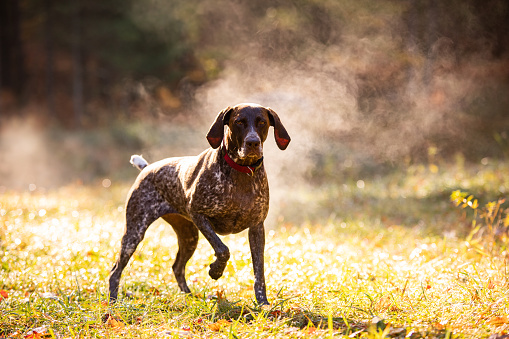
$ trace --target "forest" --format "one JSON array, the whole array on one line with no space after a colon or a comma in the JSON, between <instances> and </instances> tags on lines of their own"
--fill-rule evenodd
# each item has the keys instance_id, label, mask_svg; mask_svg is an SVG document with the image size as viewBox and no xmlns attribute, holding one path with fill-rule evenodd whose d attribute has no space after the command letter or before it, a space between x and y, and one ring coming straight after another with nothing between
<instances>
[{"instance_id":1,"label":"forest","mask_svg":"<svg viewBox=\"0 0 509 339\"><path fill-rule=\"evenodd\" d=\"M375 163L400 163L405 160L427 160L430 148L449 158L459 153L476 162L487 156L507 156L508 141L509 5L504 1L450 1L446 3L432 0L342 1L313 0L243 1L144 1L138 0L97 2L48 0L2 2L0 13L0 120L5 133L0 148L9 155L11 139L7 134L22 135L14 126L27 126L27 120L52 145L81 131L113 130L115 142L103 144L104 148L120 148L125 141L144 151L155 145L131 133L122 123L153 123L157 127L168 123L184 125L206 120L226 106L245 101L256 101L291 115L294 126L305 124L306 138L326 137L332 150L340 146ZM344 161L347 155L313 149L319 174L331 162ZM84 136L75 143L86 149L90 143ZM85 171L103 173L96 166Z\"/></svg>"}]
</instances>

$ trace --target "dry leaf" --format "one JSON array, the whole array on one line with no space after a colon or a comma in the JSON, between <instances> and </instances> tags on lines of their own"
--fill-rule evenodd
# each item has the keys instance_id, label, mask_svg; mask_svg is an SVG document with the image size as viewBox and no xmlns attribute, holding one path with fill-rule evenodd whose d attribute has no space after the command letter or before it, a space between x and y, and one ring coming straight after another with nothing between
<instances>
[{"instance_id":1,"label":"dry leaf","mask_svg":"<svg viewBox=\"0 0 509 339\"><path fill-rule=\"evenodd\" d=\"M209 329L215 332L217 332L221 330L221 328L228 326L230 326L230 322L229 321L224 319L220 319L220 320L212 324L210 324L208 325Z\"/></svg>"},{"instance_id":2,"label":"dry leaf","mask_svg":"<svg viewBox=\"0 0 509 339\"><path fill-rule=\"evenodd\" d=\"M270 314L272 316L278 318L282 316L283 315L282 311L278 310L273 310L275 311L271 311Z\"/></svg>"},{"instance_id":3,"label":"dry leaf","mask_svg":"<svg viewBox=\"0 0 509 339\"><path fill-rule=\"evenodd\" d=\"M159 291L160 290L154 287L151 287L150 289L149 287L149 292L153 295L158 296L162 293Z\"/></svg>"},{"instance_id":4,"label":"dry leaf","mask_svg":"<svg viewBox=\"0 0 509 339\"><path fill-rule=\"evenodd\" d=\"M494 289L495 287L495 285L491 278L488 280L487 287L489 289Z\"/></svg>"},{"instance_id":5,"label":"dry leaf","mask_svg":"<svg viewBox=\"0 0 509 339\"><path fill-rule=\"evenodd\" d=\"M443 321L439 322L435 322L432 324L435 329L438 330L443 330L447 328L447 322Z\"/></svg>"},{"instance_id":6,"label":"dry leaf","mask_svg":"<svg viewBox=\"0 0 509 339\"><path fill-rule=\"evenodd\" d=\"M39 327L31 330L23 337L26 339L40 339L51 338L52 336L49 332L48 334L47 328L43 326L44 327Z\"/></svg>"},{"instance_id":7,"label":"dry leaf","mask_svg":"<svg viewBox=\"0 0 509 339\"><path fill-rule=\"evenodd\" d=\"M387 296L382 296L378 301L376 305L377 309L383 311L399 312L403 310L396 305L395 305L392 299Z\"/></svg>"},{"instance_id":8,"label":"dry leaf","mask_svg":"<svg viewBox=\"0 0 509 339\"><path fill-rule=\"evenodd\" d=\"M310 334L315 332L317 330L316 327L312 326L308 328L305 331L306 334Z\"/></svg>"},{"instance_id":9,"label":"dry leaf","mask_svg":"<svg viewBox=\"0 0 509 339\"><path fill-rule=\"evenodd\" d=\"M124 327L125 325L123 322L115 318L109 314L106 315L105 325L111 328L115 329L119 329Z\"/></svg>"},{"instance_id":10,"label":"dry leaf","mask_svg":"<svg viewBox=\"0 0 509 339\"><path fill-rule=\"evenodd\" d=\"M500 326L509 323L509 318L506 316L500 316L496 317L493 317L488 320L487 323L491 325L498 326Z\"/></svg>"}]
</instances>

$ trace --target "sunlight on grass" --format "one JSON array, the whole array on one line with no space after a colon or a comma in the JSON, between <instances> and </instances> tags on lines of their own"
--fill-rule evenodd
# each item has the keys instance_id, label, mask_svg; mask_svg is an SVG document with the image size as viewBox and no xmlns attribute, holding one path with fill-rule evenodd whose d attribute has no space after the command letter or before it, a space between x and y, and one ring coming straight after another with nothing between
<instances>
[{"instance_id":1,"label":"sunlight on grass","mask_svg":"<svg viewBox=\"0 0 509 339\"><path fill-rule=\"evenodd\" d=\"M203 238L187 267L187 277L195 298L179 293L171 268L177 249L177 241L170 226L159 220L153 224L124 273L121 286L123 298L116 305L108 305L106 279L117 255L124 226L123 205L128 186L115 184L106 188L100 183L95 187L72 186L49 192L5 192L0 198L0 291L0 337L25 337L35 329L50 338L53 332L58 338L79 337L263 337L285 338L312 337L444 337L448 335L482 337L509 331L507 253L504 248L488 253L479 252L458 236L446 236L415 224L393 223L394 218L383 219L383 213L378 217L365 204L366 217L343 217L338 213L318 222L288 223L283 219L276 225L268 225L266 235L265 267L270 307L261 309L254 302L253 277L247 232L223 238L232 255L223 277L216 282L208 277L208 266L214 259L210 245ZM433 171L425 175L421 172L401 179L398 194L423 198L444 188L440 180L449 180L446 174ZM394 194L393 177L385 180L365 180L361 197L355 192L342 197L343 204L352 205L371 194L389 197ZM505 177L498 178L494 171L490 180L488 173L480 173L486 192L506 184ZM322 195L333 195L343 189L329 187ZM455 213L453 206L447 201L442 213ZM422 190L414 190L413 181L424 182ZM470 191L479 185L476 178L468 182ZM393 210L400 207L393 202Z\"/></svg>"}]
</instances>

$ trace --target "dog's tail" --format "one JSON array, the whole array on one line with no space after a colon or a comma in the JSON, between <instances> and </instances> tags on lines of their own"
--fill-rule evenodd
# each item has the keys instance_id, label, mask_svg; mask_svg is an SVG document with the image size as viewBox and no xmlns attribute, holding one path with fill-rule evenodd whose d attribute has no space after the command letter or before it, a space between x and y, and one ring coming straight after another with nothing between
<instances>
[{"instance_id":1,"label":"dog's tail","mask_svg":"<svg viewBox=\"0 0 509 339\"><path fill-rule=\"evenodd\" d=\"M133 166L137 168L141 171L142 170L147 166L150 164L140 155L132 155L130 161L130 162Z\"/></svg>"}]
</instances>

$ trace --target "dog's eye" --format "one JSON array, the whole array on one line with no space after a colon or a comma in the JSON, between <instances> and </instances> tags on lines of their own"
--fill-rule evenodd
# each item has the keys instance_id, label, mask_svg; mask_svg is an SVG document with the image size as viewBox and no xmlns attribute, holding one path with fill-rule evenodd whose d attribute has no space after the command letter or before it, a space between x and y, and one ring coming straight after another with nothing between
<instances>
[{"instance_id":1,"label":"dog's eye","mask_svg":"<svg viewBox=\"0 0 509 339\"><path fill-rule=\"evenodd\" d=\"M245 123L241 120L236 120L235 123L236 124L240 126L243 126L244 124Z\"/></svg>"},{"instance_id":2,"label":"dog's eye","mask_svg":"<svg viewBox=\"0 0 509 339\"><path fill-rule=\"evenodd\" d=\"M259 127L260 126L262 126L266 125L266 122L261 120L261 121L258 122Z\"/></svg>"}]
</instances>

